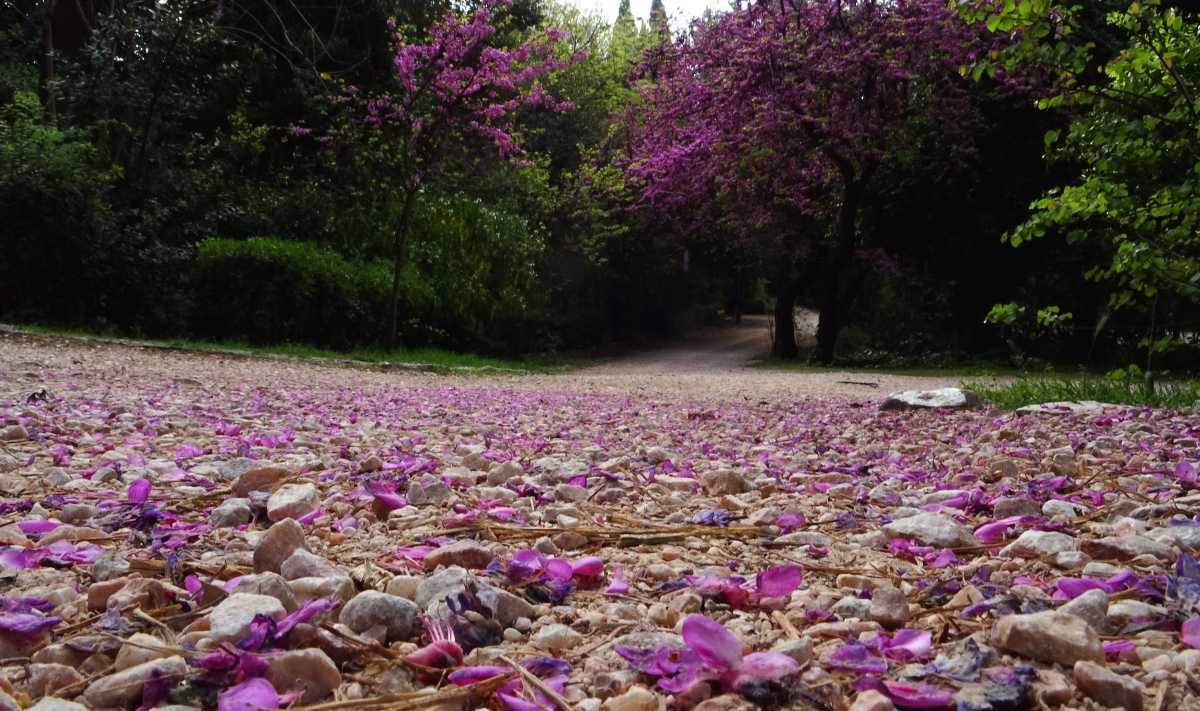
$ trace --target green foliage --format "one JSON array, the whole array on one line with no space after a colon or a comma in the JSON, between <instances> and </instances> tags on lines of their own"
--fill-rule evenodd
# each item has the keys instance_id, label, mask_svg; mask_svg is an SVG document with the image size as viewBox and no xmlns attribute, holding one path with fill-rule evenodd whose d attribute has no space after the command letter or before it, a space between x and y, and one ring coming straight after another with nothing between
<instances>
[{"instance_id":1,"label":"green foliage","mask_svg":"<svg viewBox=\"0 0 1200 711\"><path fill-rule=\"evenodd\" d=\"M382 330L382 319L390 289L391 267L382 263L354 264L311 243L292 243L273 238L254 238L243 241L213 238L200 245L192 273L194 287L192 327L197 335L220 341L242 341L257 346L282 343L304 343L339 349L376 342Z\"/></svg>"},{"instance_id":2,"label":"green foliage","mask_svg":"<svg viewBox=\"0 0 1200 711\"><path fill-rule=\"evenodd\" d=\"M1093 42L1078 41L1082 27L1081 6L1063 5L1046 0L991 6L960 3L961 14L969 19L984 20L990 30L1005 33L1018 29L1016 45L973 68L976 76L1002 68L1011 72L1033 67L1052 72L1056 89L1038 103L1042 108L1071 107L1077 114L1066 132L1049 131L1044 139L1051 157L1083 166L1077 178L1034 203L1032 217L1008 236L1014 246L1051 233L1062 234L1072 246L1099 239L1106 246L1107 261L1093 266L1087 276L1112 284L1111 304L1118 307L1165 291L1200 304L1200 115L1196 94L1200 78L1200 37L1195 24L1174 8L1160 6L1156 0L1111 13L1107 22L1128 41L1105 61Z\"/></svg>"},{"instance_id":3,"label":"green foliage","mask_svg":"<svg viewBox=\"0 0 1200 711\"><path fill-rule=\"evenodd\" d=\"M1022 378L1010 383L998 384L994 381L967 383L962 386L975 391L982 397L998 404L1007 409L1015 409L1026 405L1067 401L1094 401L1107 403L1170 408L1194 408L1200 400L1200 381L1191 380L1187 381L1159 382L1131 376L1142 375L1135 365L1129 370L1114 374L1113 378L1089 376L1067 377L1045 376Z\"/></svg>"},{"instance_id":4,"label":"green foliage","mask_svg":"<svg viewBox=\"0 0 1200 711\"><path fill-rule=\"evenodd\" d=\"M94 171L92 165L94 150L90 144L70 141L59 129L40 125L41 106L34 94L17 91L13 103L0 108L0 210L5 222L0 245L0 311L16 315L37 315L59 322L73 319L79 321L94 320L101 312L96 298L103 295L103 280L123 275L115 272L120 245L115 243L112 216L106 198L115 173Z\"/></svg>"}]
</instances>

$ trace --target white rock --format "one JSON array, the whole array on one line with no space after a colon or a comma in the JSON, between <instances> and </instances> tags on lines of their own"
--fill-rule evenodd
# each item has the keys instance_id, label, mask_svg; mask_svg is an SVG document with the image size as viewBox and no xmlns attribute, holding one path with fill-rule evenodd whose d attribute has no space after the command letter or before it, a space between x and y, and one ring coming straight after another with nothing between
<instances>
[{"instance_id":1,"label":"white rock","mask_svg":"<svg viewBox=\"0 0 1200 711\"><path fill-rule=\"evenodd\" d=\"M929 391L917 390L902 391L890 394L880 406L881 411L925 408L976 409L982 406L981 398L973 391L956 388L943 388Z\"/></svg>"},{"instance_id":2,"label":"white rock","mask_svg":"<svg viewBox=\"0 0 1200 711\"><path fill-rule=\"evenodd\" d=\"M582 635L563 624L556 624L545 625L534 634L532 642L536 648L546 651L556 652L570 650L582 644L583 640Z\"/></svg>"},{"instance_id":3,"label":"white rock","mask_svg":"<svg viewBox=\"0 0 1200 711\"><path fill-rule=\"evenodd\" d=\"M316 510L320 504L319 492L314 484L286 484L281 487L270 496L267 506L267 517L274 522L299 518Z\"/></svg>"},{"instance_id":4,"label":"white rock","mask_svg":"<svg viewBox=\"0 0 1200 711\"><path fill-rule=\"evenodd\" d=\"M274 597L248 593L235 593L221 601L209 616L210 638L217 644L225 642L235 643L244 637L249 633L252 620L256 614L265 614L281 621L286 615L286 611L282 603Z\"/></svg>"}]
</instances>

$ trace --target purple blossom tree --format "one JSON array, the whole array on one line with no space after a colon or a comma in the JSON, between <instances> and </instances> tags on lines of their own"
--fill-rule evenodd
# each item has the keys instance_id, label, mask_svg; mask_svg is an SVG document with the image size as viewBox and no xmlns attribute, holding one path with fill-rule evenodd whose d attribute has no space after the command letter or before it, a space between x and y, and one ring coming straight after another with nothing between
<instances>
[{"instance_id":1,"label":"purple blossom tree","mask_svg":"<svg viewBox=\"0 0 1200 711\"><path fill-rule=\"evenodd\" d=\"M644 186L641 203L698 231L715 222L731 223L743 236L774 223L778 235L787 223L832 224L825 234L809 234L807 268L780 289L776 310L775 352L786 359L798 355L791 319L794 300L814 282L819 283L818 361L830 361L838 330L837 314L841 279L860 245L859 213L869 184L881 164L907 147L910 121L933 122L948 141L968 142L969 109L960 68L988 51L973 30L956 19L943 0L785 0L750 4L694 23L688 35L651 53L643 66L642 103L629 113L631 145L627 175Z\"/></svg>"},{"instance_id":2,"label":"purple blossom tree","mask_svg":"<svg viewBox=\"0 0 1200 711\"><path fill-rule=\"evenodd\" d=\"M397 30L395 63L400 89L393 95L367 96L352 86L331 99L347 111L347 123L326 138L328 143L348 147L380 171L380 188L401 194L402 208L392 237L395 259L387 349L395 348L399 302L399 290L415 196L428 178L444 169L456 149L491 151L502 161L521 162L524 155L514 124L514 112L523 105L559 112L574 107L570 102L557 102L538 81L543 74L569 65L582 57L556 58L553 46L564 34L553 28L509 51L487 43L497 29L492 24L495 6L511 6L511 0L486 0L465 22L451 12L434 22L426 33L425 42L410 42Z\"/></svg>"}]
</instances>

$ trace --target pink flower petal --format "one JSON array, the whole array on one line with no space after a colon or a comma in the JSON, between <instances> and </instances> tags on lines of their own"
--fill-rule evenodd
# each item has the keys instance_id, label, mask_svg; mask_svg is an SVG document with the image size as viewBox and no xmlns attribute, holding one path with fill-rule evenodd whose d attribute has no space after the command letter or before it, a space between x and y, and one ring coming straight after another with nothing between
<instances>
[{"instance_id":1,"label":"pink flower petal","mask_svg":"<svg viewBox=\"0 0 1200 711\"><path fill-rule=\"evenodd\" d=\"M629 586L621 565L616 565L614 569L612 581L610 585L604 592L607 594L626 594L629 590Z\"/></svg>"},{"instance_id":2,"label":"pink flower petal","mask_svg":"<svg viewBox=\"0 0 1200 711\"><path fill-rule=\"evenodd\" d=\"M1188 619L1182 624L1181 633L1182 642L1194 648L1200 649L1200 617Z\"/></svg>"},{"instance_id":3,"label":"pink flower petal","mask_svg":"<svg viewBox=\"0 0 1200 711\"><path fill-rule=\"evenodd\" d=\"M720 624L701 614L692 614L682 623L682 636L688 647L698 655L704 664L715 671L721 672L739 668L743 662L741 645L733 635Z\"/></svg>"},{"instance_id":4,"label":"pink flower petal","mask_svg":"<svg viewBox=\"0 0 1200 711\"><path fill-rule=\"evenodd\" d=\"M218 696L217 711L253 711L258 708L273 709L279 709L279 694L267 679L255 678L233 687Z\"/></svg>"}]
</instances>

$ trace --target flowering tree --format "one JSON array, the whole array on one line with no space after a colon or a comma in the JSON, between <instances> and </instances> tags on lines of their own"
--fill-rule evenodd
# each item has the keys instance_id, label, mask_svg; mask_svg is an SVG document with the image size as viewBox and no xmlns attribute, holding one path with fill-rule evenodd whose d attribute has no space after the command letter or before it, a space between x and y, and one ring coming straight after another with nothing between
<instances>
[{"instance_id":1,"label":"flowering tree","mask_svg":"<svg viewBox=\"0 0 1200 711\"><path fill-rule=\"evenodd\" d=\"M643 100L630 119L638 135L632 145L628 175L644 184L643 204L675 217L690 216L695 229L715 220L732 223L743 232L784 218L829 219L832 233L814 240L809 263L801 276L782 286L777 304L775 352L789 359L797 354L791 316L794 301L814 280L820 283L820 306L817 359L830 360L838 331L836 316L841 278L860 245L858 216L868 185L882 162L906 147L906 127L916 120L934 123L948 139L965 143L969 111L958 70L973 57L986 52L973 31L955 18L942 0L808 0L804 2L756 3L693 24L689 36L661 49L644 66Z\"/></svg>"},{"instance_id":2,"label":"flowering tree","mask_svg":"<svg viewBox=\"0 0 1200 711\"><path fill-rule=\"evenodd\" d=\"M485 0L466 23L450 12L430 26L425 42L409 42L397 31L397 51L394 63L401 88L395 95L367 96L350 86L346 93L330 98L349 111L347 124L326 138L329 142L352 146L362 158L382 170L381 188L402 195L402 209L393 233L395 262L388 341L389 350L395 347L399 301L399 289L415 195L430 175L444 169L454 147L490 148L502 160L519 162L524 154L512 120L516 109L524 104L559 112L573 107L569 102L557 102L537 81L544 73L567 66L581 56L558 60L553 53L554 44L564 34L552 28L510 51L486 44L495 31L493 9L497 5L511 6L511 0Z\"/></svg>"}]
</instances>

